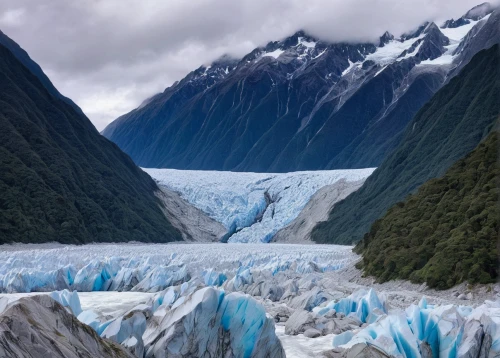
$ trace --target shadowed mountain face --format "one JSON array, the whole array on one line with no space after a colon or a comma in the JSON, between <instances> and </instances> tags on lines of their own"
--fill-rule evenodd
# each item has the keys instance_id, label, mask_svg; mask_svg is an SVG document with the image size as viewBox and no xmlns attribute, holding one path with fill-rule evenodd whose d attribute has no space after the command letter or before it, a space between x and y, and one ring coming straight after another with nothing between
<instances>
[{"instance_id":1,"label":"shadowed mountain face","mask_svg":"<svg viewBox=\"0 0 500 358\"><path fill-rule=\"evenodd\" d=\"M176 84L143 103L140 107L116 120L103 131L103 135L115 142L139 165L145 167L188 169L205 169L264 172L371 167L378 166L389 151L399 143L403 130L419 109L455 74L467 58L485 47L490 41L486 34L498 33L497 14L491 14L491 7L465 14L462 21L439 28L435 23L426 23L416 30L397 38L386 32L377 44L330 44L319 41L302 32L255 50L240 60L224 58L207 67L201 67Z\"/></svg>"},{"instance_id":2,"label":"shadowed mountain face","mask_svg":"<svg viewBox=\"0 0 500 358\"><path fill-rule=\"evenodd\" d=\"M399 145L366 181L362 188L336 205L325 222L318 224L312 233L312 240L324 243L352 243L360 240L374 222L383 215L391 206L404 199L426 181L443 175L451 165L471 152L488 134L498 121L500 114L500 45L496 45L491 48L480 52L464 67L462 71L445 86L423 107L409 124Z\"/></svg>"},{"instance_id":3,"label":"shadowed mountain face","mask_svg":"<svg viewBox=\"0 0 500 358\"><path fill-rule=\"evenodd\" d=\"M2 33L0 44L0 243L19 242L31 243L53 241L68 243L107 242L129 241L166 242L180 239L180 234L165 217L162 205L155 195L158 188L152 179L135 165L117 146L101 136L75 104L61 96L40 69L11 39L8 48L2 44L8 39ZM15 48L16 55L9 48Z\"/></svg>"}]
</instances>

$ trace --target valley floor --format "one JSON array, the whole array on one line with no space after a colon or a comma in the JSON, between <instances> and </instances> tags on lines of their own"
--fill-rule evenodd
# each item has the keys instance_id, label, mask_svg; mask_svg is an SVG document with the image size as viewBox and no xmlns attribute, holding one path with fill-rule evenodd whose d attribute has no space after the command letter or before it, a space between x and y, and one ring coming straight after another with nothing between
<instances>
[{"instance_id":1,"label":"valley floor","mask_svg":"<svg viewBox=\"0 0 500 358\"><path fill-rule=\"evenodd\" d=\"M321 352L331 350L333 338L345 331L360 332L372 318L360 316L357 310L364 305L370 314L377 312L377 302L381 302L380 308L390 315L415 306L425 297L430 307L452 305L463 312L464 305L471 312L487 300L500 300L500 285L469 287L463 284L447 291L437 291L403 281L393 281L378 285L370 278L364 278L354 266L359 257L351 251L352 247L329 245L242 244L179 244L153 245L137 244L66 246L55 244L39 245L17 245L3 246L0 256L0 312L2 309L1 300L14 301L24 296L39 294L32 291L77 290L83 311L91 312L96 322L86 322L90 325L119 318L138 305L153 302L159 295L173 287L180 287L181 292L208 286L217 287L227 292L241 292L253 296L276 322L276 334L281 341L287 357L319 356ZM344 301L357 308L342 315L338 303ZM319 331L317 338L311 338L311 329ZM338 316L327 315L332 310L334 306ZM325 317L329 317L333 323L325 324Z\"/></svg>"}]
</instances>

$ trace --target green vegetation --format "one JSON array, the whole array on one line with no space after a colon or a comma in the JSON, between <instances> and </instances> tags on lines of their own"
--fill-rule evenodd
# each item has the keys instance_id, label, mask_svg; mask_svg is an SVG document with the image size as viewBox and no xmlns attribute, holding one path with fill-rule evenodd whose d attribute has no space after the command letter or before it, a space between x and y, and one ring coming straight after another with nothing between
<instances>
[{"instance_id":1,"label":"green vegetation","mask_svg":"<svg viewBox=\"0 0 500 358\"><path fill-rule=\"evenodd\" d=\"M464 281L485 284L495 282L498 277L498 244L500 224L500 189L497 183L500 177L499 150L499 133L495 131L469 155L452 166L442 178L430 180L420 187L417 193L392 207L382 219L376 221L369 232L357 246L355 250L363 255L363 259L359 264L359 268L363 268L365 274L376 276L381 281L396 279L409 279L417 283L427 282L428 286L440 289L446 289Z\"/></svg>"},{"instance_id":2,"label":"green vegetation","mask_svg":"<svg viewBox=\"0 0 500 358\"><path fill-rule=\"evenodd\" d=\"M390 207L403 200L427 180L442 176L451 165L468 154L489 134L500 114L500 46L496 45L489 49L479 52L463 70L438 92L433 97L417 114L407 127L400 143L386 158L380 166L367 180L361 189L336 205L330 213L328 220L317 225L312 233L312 239L319 243L334 243L349 244L359 241L377 219L381 218Z\"/></svg>"},{"instance_id":3,"label":"green vegetation","mask_svg":"<svg viewBox=\"0 0 500 358\"><path fill-rule=\"evenodd\" d=\"M100 135L87 118L64 100L48 92L45 85L6 48L0 44L0 244L13 242L36 243L54 241L66 243L113 242L125 241L166 242L181 239L180 234L168 221L162 211L162 205L155 195L157 187L153 180L141 170L115 145Z\"/></svg>"}]
</instances>

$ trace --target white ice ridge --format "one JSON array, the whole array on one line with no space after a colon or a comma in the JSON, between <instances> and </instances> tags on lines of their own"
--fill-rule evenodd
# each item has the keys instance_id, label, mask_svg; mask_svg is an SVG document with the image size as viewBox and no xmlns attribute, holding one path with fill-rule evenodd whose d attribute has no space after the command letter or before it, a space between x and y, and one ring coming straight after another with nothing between
<instances>
[{"instance_id":1,"label":"white ice ridge","mask_svg":"<svg viewBox=\"0 0 500 358\"><path fill-rule=\"evenodd\" d=\"M226 227L230 235L229 242L269 242L276 233L296 218L312 196L323 187L341 181L352 183L363 181L373 172L373 168L367 169L320 171L297 172L276 174L264 173L251 173L212 171L195 171L164 169L143 169L161 184L169 189L178 192L187 201Z\"/></svg>"},{"instance_id":2,"label":"white ice ridge","mask_svg":"<svg viewBox=\"0 0 500 358\"><path fill-rule=\"evenodd\" d=\"M354 261L357 257L348 246L324 245L270 245L250 244L246 245L230 244L148 244L101 244L80 246L46 245L4 245L0 255L0 292L15 293L72 289L82 292L95 291L128 291L155 292L197 278L207 285L218 286L237 277L237 283L244 279L244 270L262 271L272 276L287 270L301 274L314 271L325 272L339 269Z\"/></svg>"}]
</instances>

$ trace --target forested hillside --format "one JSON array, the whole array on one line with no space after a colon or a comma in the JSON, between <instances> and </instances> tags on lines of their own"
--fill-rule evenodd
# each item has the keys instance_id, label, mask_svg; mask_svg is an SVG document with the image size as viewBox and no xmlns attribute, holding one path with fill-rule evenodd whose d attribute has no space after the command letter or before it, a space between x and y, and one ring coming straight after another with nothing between
<instances>
[{"instance_id":1,"label":"forested hillside","mask_svg":"<svg viewBox=\"0 0 500 358\"><path fill-rule=\"evenodd\" d=\"M358 267L364 269L365 274L374 275L381 281L393 279L409 279L415 282L426 282L431 287L442 289L451 287L466 280L472 283L486 283L495 282L498 277L498 244L500 223L499 186L500 173L498 132L494 131L487 139L465 158L453 165L442 178L430 180L420 187L417 193L394 205L382 219L376 221L370 231L356 247L356 251L364 256Z\"/></svg>"},{"instance_id":2,"label":"forested hillside","mask_svg":"<svg viewBox=\"0 0 500 358\"><path fill-rule=\"evenodd\" d=\"M361 189L336 205L330 213L328 220L317 225L312 234L312 238L317 242L350 244L359 241L375 221L383 216L388 209L396 203L403 200L427 180L442 176L451 165L471 152L489 133L500 114L500 55L499 44L488 49L481 51L464 68L461 73L435 94L431 100L421 109L407 127L400 144L388 156L379 167L367 180Z\"/></svg>"},{"instance_id":3,"label":"forested hillside","mask_svg":"<svg viewBox=\"0 0 500 358\"><path fill-rule=\"evenodd\" d=\"M48 91L45 85L6 48L0 44L0 244L12 242L34 243L52 241L71 243L126 241L166 242L180 239L180 234L168 221L162 211L162 203L154 196L158 188L152 179L135 165L130 158L115 145L100 135L87 118L71 104Z\"/></svg>"}]
</instances>

